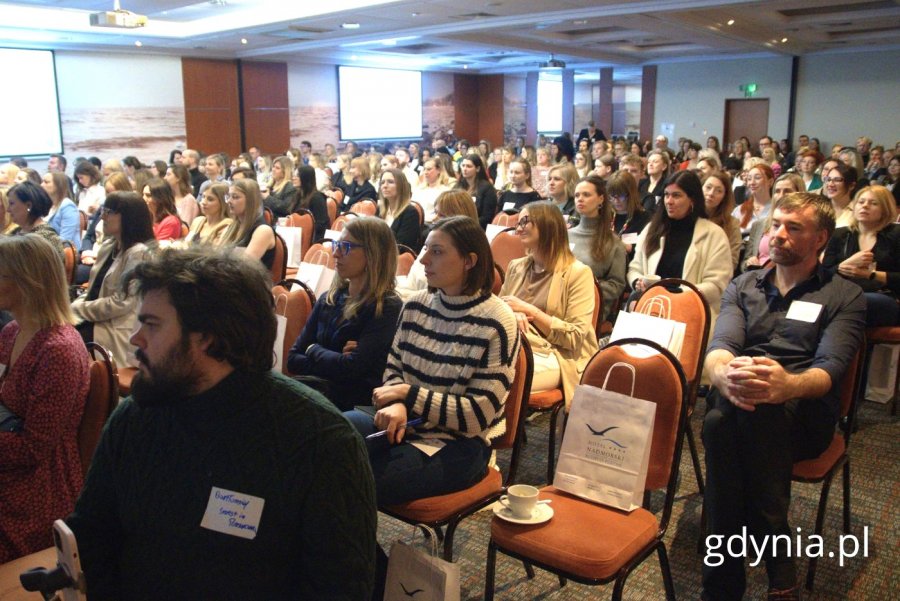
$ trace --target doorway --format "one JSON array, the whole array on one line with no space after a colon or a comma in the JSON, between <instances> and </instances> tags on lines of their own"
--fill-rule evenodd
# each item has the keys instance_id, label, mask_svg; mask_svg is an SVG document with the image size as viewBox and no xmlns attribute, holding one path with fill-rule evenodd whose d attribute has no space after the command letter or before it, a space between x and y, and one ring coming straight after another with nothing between
<instances>
[{"instance_id":1,"label":"doorway","mask_svg":"<svg viewBox=\"0 0 900 601\"><path fill-rule=\"evenodd\" d=\"M727 99L725 107L725 119L722 144L723 148L727 148L730 143L742 136L749 138L754 148L759 139L768 134L769 99Z\"/></svg>"}]
</instances>

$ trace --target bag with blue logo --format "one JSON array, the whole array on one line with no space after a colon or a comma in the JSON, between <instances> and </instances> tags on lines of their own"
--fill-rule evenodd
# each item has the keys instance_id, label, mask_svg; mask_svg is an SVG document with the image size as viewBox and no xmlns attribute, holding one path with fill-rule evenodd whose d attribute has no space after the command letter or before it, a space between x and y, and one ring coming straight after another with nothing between
<instances>
[{"instance_id":1,"label":"bag with blue logo","mask_svg":"<svg viewBox=\"0 0 900 601\"><path fill-rule=\"evenodd\" d=\"M635 368L625 363L616 363L607 373L603 388L585 385L576 387L569 413L553 484L557 488L587 500L630 512L641 506L647 474L656 410L655 403L633 397ZM613 369L630 369L632 376L631 396L605 389Z\"/></svg>"}]
</instances>

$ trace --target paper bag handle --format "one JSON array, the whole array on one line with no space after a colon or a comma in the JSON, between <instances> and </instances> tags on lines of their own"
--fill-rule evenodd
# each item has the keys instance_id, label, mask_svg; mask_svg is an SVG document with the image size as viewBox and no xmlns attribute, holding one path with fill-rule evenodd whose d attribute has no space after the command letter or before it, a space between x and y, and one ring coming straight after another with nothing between
<instances>
[{"instance_id":1,"label":"paper bag handle","mask_svg":"<svg viewBox=\"0 0 900 601\"><path fill-rule=\"evenodd\" d=\"M613 370L618 367L629 369L632 375L631 388L631 392L629 396L634 397L634 391L636 376L636 371L634 366L628 363L622 362L617 362L610 367L610 368L607 372L603 384L602 389L606 390L607 388L608 381Z\"/></svg>"},{"instance_id":2,"label":"paper bag handle","mask_svg":"<svg viewBox=\"0 0 900 601\"><path fill-rule=\"evenodd\" d=\"M287 294L279 294L275 299L275 305L274 307L276 315L285 316L287 311L288 302L288 298ZM278 314L278 302L284 298L284 313Z\"/></svg>"},{"instance_id":3,"label":"paper bag handle","mask_svg":"<svg viewBox=\"0 0 900 601\"><path fill-rule=\"evenodd\" d=\"M671 299L664 295L657 295L650 299L648 303L642 308L641 313L653 316L652 309L656 308L659 312L658 318L667 319L671 319Z\"/></svg>"}]
</instances>

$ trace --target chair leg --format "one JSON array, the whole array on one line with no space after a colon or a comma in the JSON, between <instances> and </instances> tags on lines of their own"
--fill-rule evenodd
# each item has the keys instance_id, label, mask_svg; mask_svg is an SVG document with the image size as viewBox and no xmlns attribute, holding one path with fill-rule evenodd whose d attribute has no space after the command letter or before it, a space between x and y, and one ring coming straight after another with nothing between
<instances>
[{"instance_id":1,"label":"chair leg","mask_svg":"<svg viewBox=\"0 0 900 601\"><path fill-rule=\"evenodd\" d=\"M527 577L530 579L534 579L535 578L535 574L533 566L530 563L523 561L523 566L526 572Z\"/></svg>"},{"instance_id":2,"label":"chair leg","mask_svg":"<svg viewBox=\"0 0 900 601\"><path fill-rule=\"evenodd\" d=\"M495 568L497 548L494 542L491 539L488 544L486 565L485 584L484 597L485 601L493 601L494 597L495 579Z\"/></svg>"},{"instance_id":3,"label":"chair leg","mask_svg":"<svg viewBox=\"0 0 900 601\"><path fill-rule=\"evenodd\" d=\"M559 414L565 403L559 403L553 407L551 415L548 448L547 483L552 485L555 469L556 445L556 436Z\"/></svg>"},{"instance_id":4,"label":"chair leg","mask_svg":"<svg viewBox=\"0 0 900 601\"><path fill-rule=\"evenodd\" d=\"M700 493L704 494L705 489L701 466L697 447L693 431L689 423L685 429L691 457Z\"/></svg>"},{"instance_id":5,"label":"chair leg","mask_svg":"<svg viewBox=\"0 0 900 601\"><path fill-rule=\"evenodd\" d=\"M565 587L567 583L567 579L563 576L562 575L558 575L558 579L560 584L560 588L561 588Z\"/></svg>"},{"instance_id":6,"label":"chair leg","mask_svg":"<svg viewBox=\"0 0 900 601\"><path fill-rule=\"evenodd\" d=\"M458 524L458 522L453 519L447 526L447 530L443 540L444 544L443 557L445 561L453 563L453 543L455 531Z\"/></svg>"},{"instance_id":7,"label":"chair leg","mask_svg":"<svg viewBox=\"0 0 900 601\"><path fill-rule=\"evenodd\" d=\"M851 499L850 492L850 459L848 457L843 467L843 485L844 501L843 506L844 530L845 534L850 534L851 528L851 507L850 503Z\"/></svg>"},{"instance_id":8,"label":"chair leg","mask_svg":"<svg viewBox=\"0 0 900 601\"><path fill-rule=\"evenodd\" d=\"M823 482L819 505L817 513L815 528L815 534L821 538L827 501L831 483L834 473L830 473ZM817 564L817 557L812 556L809 561L809 565L807 573L806 586L807 590L812 591L814 583L815 575Z\"/></svg>"},{"instance_id":9,"label":"chair leg","mask_svg":"<svg viewBox=\"0 0 900 601\"><path fill-rule=\"evenodd\" d=\"M675 590L670 567L665 546L661 541L657 547L657 553L659 557L660 564L666 595L667 601L675 601Z\"/></svg>"}]
</instances>

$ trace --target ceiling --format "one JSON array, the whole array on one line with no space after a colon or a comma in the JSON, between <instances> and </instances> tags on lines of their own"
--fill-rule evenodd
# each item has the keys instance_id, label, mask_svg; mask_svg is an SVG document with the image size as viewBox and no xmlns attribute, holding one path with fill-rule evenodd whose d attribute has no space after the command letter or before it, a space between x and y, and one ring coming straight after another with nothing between
<instances>
[{"instance_id":1,"label":"ceiling","mask_svg":"<svg viewBox=\"0 0 900 601\"><path fill-rule=\"evenodd\" d=\"M533 71L553 56L575 70L577 77L596 78L600 67L614 66L616 81L640 79L640 65L710 58L802 55L812 53L900 47L900 0L782 0L778 1L696 0L611 1L607 0L331 0L122 0L122 8L149 17L148 26L132 30L90 27L88 13L113 9L113 0L24 0L14 3L1 3L0 46L156 53L207 57L351 64L486 74Z\"/></svg>"}]
</instances>

